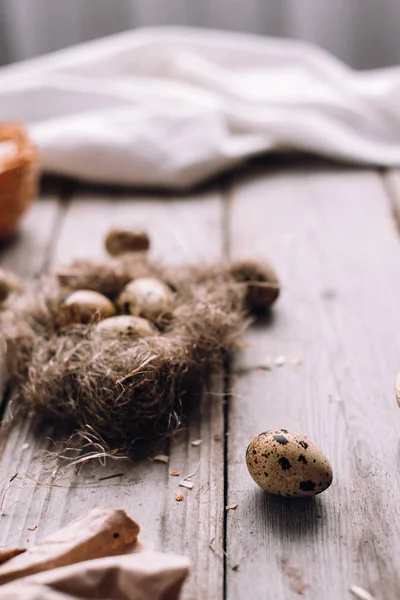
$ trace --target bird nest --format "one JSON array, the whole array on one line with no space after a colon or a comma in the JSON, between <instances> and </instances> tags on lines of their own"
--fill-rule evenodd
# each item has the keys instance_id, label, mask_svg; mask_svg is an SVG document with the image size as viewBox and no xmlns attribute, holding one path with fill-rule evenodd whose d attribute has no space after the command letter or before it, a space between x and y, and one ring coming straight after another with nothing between
<instances>
[{"instance_id":1,"label":"bird nest","mask_svg":"<svg viewBox=\"0 0 400 600\"><path fill-rule=\"evenodd\" d=\"M250 313L272 303L279 291L277 280L269 268L255 263L172 269L165 268L149 260L144 253L129 252L100 262L78 261L31 284L23 292L15 291L5 300L0 316L0 330L5 342L8 382L24 413L28 411L41 421L49 421L64 432L83 432L87 427L112 450L117 449L129 454L141 442L167 437L182 427L186 400L194 388L198 391L205 385L211 372L220 366L223 358L237 347L236 338L245 328ZM140 336L98 329L99 314L85 323L60 319L65 301L76 290L92 290L104 295L115 304L128 283L143 277L159 279L168 286L172 296L171 310L153 323L155 334ZM255 289L264 290L264 294L254 294Z\"/></svg>"}]
</instances>

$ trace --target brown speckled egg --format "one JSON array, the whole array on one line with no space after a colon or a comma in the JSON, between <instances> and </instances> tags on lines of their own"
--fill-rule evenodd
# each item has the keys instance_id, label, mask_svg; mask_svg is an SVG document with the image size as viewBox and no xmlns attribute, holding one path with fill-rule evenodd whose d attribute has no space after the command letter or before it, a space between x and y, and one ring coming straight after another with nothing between
<instances>
[{"instance_id":1,"label":"brown speckled egg","mask_svg":"<svg viewBox=\"0 0 400 600\"><path fill-rule=\"evenodd\" d=\"M96 327L95 330L100 333L110 335L125 335L134 338L144 337L157 335L159 333L156 327L149 321L140 317L136 317L129 315L120 315L105 319L99 322Z\"/></svg>"},{"instance_id":2,"label":"brown speckled egg","mask_svg":"<svg viewBox=\"0 0 400 600\"><path fill-rule=\"evenodd\" d=\"M90 290L78 290L65 297L59 308L59 318L60 325L65 326L74 323L80 323L85 324L113 316L116 311L114 304L105 296L97 292Z\"/></svg>"},{"instance_id":3,"label":"brown speckled egg","mask_svg":"<svg viewBox=\"0 0 400 600\"><path fill-rule=\"evenodd\" d=\"M332 467L323 452L310 440L305 435L285 429L268 430L254 438L249 444L246 454L246 461L249 472L253 479L261 488L270 493L285 496L301 497L319 494L328 488L332 482Z\"/></svg>"},{"instance_id":4,"label":"brown speckled egg","mask_svg":"<svg viewBox=\"0 0 400 600\"><path fill-rule=\"evenodd\" d=\"M231 268L231 272L236 281L246 284L247 290L245 298L245 304L248 310L255 313L262 312L266 310L275 302L279 295L280 291L280 286L278 278L272 266L266 261L243 260L233 264Z\"/></svg>"},{"instance_id":5,"label":"brown speckled egg","mask_svg":"<svg viewBox=\"0 0 400 600\"><path fill-rule=\"evenodd\" d=\"M113 229L108 234L105 240L105 245L108 252L111 256L118 256L126 253L137 252L145 252L149 250L150 244L150 239L146 232L133 230L119 229Z\"/></svg>"},{"instance_id":6,"label":"brown speckled egg","mask_svg":"<svg viewBox=\"0 0 400 600\"><path fill-rule=\"evenodd\" d=\"M125 287L117 301L120 310L133 315L142 317L155 322L161 321L170 314L172 308L173 292L165 283L158 279L150 277L144 277L133 280Z\"/></svg>"}]
</instances>

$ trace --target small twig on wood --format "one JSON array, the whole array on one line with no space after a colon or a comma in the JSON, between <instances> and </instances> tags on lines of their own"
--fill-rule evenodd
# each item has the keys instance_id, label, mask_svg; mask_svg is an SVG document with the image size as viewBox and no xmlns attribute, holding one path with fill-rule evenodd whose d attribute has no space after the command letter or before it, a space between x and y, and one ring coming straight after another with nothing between
<instances>
[{"instance_id":1,"label":"small twig on wood","mask_svg":"<svg viewBox=\"0 0 400 600\"><path fill-rule=\"evenodd\" d=\"M215 537L214 537L210 540L209 545L209 547L212 552L217 556L222 559L225 555L225 557L228 561L228 555L225 550L221 549L217 550L218 549L215 549L213 544L215 539Z\"/></svg>"},{"instance_id":2,"label":"small twig on wood","mask_svg":"<svg viewBox=\"0 0 400 600\"><path fill-rule=\"evenodd\" d=\"M29 473L25 473L25 477L33 481L38 485L42 485L48 487L60 487L58 488L65 487L66 486L61 486L63 485L49 483L38 480L30 474Z\"/></svg>"},{"instance_id":3,"label":"small twig on wood","mask_svg":"<svg viewBox=\"0 0 400 600\"><path fill-rule=\"evenodd\" d=\"M119 473L115 474L103 477L98 478L98 481L103 481L119 477L121 477L125 474L123 473Z\"/></svg>"},{"instance_id":4,"label":"small twig on wood","mask_svg":"<svg viewBox=\"0 0 400 600\"><path fill-rule=\"evenodd\" d=\"M194 485L194 482L190 479L195 476L201 464L201 460L197 466L194 472L185 476L179 483L179 486L184 487L190 489L192 489Z\"/></svg>"},{"instance_id":5,"label":"small twig on wood","mask_svg":"<svg viewBox=\"0 0 400 600\"><path fill-rule=\"evenodd\" d=\"M373 596L366 590L365 589L355 585L352 585L349 589L350 592L355 596L361 600L374 600L374 596Z\"/></svg>"},{"instance_id":6,"label":"small twig on wood","mask_svg":"<svg viewBox=\"0 0 400 600\"><path fill-rule=\"evenodd\" d=\"M189 474L182 479L182 481L186 481L190 479L196 475L200 467L201 463L201 461L200 460L194 472L190 474Z\"/></svg>"}]
</instances>

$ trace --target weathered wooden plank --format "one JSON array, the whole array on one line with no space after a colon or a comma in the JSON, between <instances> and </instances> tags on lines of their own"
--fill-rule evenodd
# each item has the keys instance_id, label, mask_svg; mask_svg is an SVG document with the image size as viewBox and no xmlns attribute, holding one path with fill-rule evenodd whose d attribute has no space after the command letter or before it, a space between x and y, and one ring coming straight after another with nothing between
<instances>
[{"instance_id":1,"label":"weathered wooden plank","mask_svg":"<svg viewBox=\"0 0 400 600\"><path fill-rule=\"evenodd\" d=\"M228 600L266 597L289 600L303 594L308 600L350 598L349 587L355 584L369 590L375 600L389 600L400 597L400 579L397 562L400 551L400 493L398 444L400 415L394 399L393 380L400 361L400 328L399 294L400 250L394 222L379 174L363 171L294 169L244 178L234 192L231 207L232 256L258 255L271 259L281 277L283 292L270 320L251 329L245 337L252 345L236 368L229 417L228 503L239 503L238 510L228 512L227 545L228 560L227 591ZM303 432L320 445L332 462L335 482L327 492L315 499L295 500L270 497L257 488L246 471L245 452L249 440L259 432L280 426ZM284 356L287 364L267 371L256 367ZM290 362L301 355L304 362L296 367Z\"/></svg>"},{"instance_id":2,"label":"weathered wooden plank","mask_svg":"<svg viewBox=\"0 0 400 600\"><path fill-rule=\"evenodd\" d=\"M3 244L0 248L0 264L2 268L11 270L18 274L21 278L29 278L36 275L41 271L48 256L50 243L51 243L55 225L60 215L61 207L55 194L47 194L41 196L32 206L31 208L23 218L15 238Z\"/></svg>"},{"instance_id":3,"label":"weathered wooden plank","mask_svg":"<svg viewBox=\"0 0 400 600\"><path fill-rule=\"evenodd\" d=\"M52 478L36 455L39 449L51 446L44 431L42 440L35 439L28 424L23 428L14 428L7 436L0 465L0 479L5 490L8 486L8 478L18 472L7 493L0 531L0 547L20 545L37 540L88 510L94 504L104 504L126 509L142 526L142 539L150 540L160 549L189 555L193 563L192 575L186 587L185 598L222 598L223 572L222 550L223 504L223 426L221 377L217 377L211 392L205 395L191 414L186 428L172 441L168 450L170 465L146 461L134 464L127 462L110 462L104 469L98 465L88 465L76 472L70 469L62 478ZM221 199L219 193L207 193L177 200L133 197L113 198L81 194L71 202L62 224L54 251L53 264L67 263L77 257L97 258L104 254L103 237L111 226L143 226L152 237L152 257L178 265L220 258L222 250L221 227ZM169 476L171 469L181 469L182 477L193 472L198 467L193 491L177 487L181 478ZM178 488L185 494L184 502L176 502L175 495ZM202 445L192 446L191 441L202 438ZM27 527L33 524L37 525L36 532L28 532ZM47 484L36 484L26 473ZM112 479L99 479L115 474L124 474ZM213 539L214 552L208 547Z\"/></svg>"}]
</instances>

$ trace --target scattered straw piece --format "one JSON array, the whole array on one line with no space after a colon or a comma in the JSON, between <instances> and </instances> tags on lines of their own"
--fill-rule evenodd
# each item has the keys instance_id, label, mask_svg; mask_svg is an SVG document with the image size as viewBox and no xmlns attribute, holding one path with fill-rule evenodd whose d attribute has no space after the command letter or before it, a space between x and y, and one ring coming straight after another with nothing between
<instances>
[{"instance_id":1,"label":"scattered straw piece","mask_svg":"<svg viewBox=\"0 0 400 600\"><path fill-rule=\"evenodd\" d=\"M30 531L34 531L36 530L38 526L35 524L28 527L29 532Z\"/></svg>"},{"instance_id":2,"label":"scattered straw piece","mask_svg":"<svg viewBox=\"0 0 400 600\"><path fill-rule=\"evenodd\" d=\"M278 356L275 360L275 365L278 367L284 366L286 362L286 358L283 356Z\"/></svg>"},{"instance_id":3,"label":"scattered straw piece","mask_svg":"<svg viewBox=\"0 0 400 600\"><path fill-rule=\"evenodd\" d=\"M8 491L12 488L11 483L10 484L5 490L0 504L0 516L4 515L5 514L4 507L5 502Z\"/></svg>"},{"instance_id":4,"label":"scattered straw piece","mask_svg":"<svg viewBox=\"0 0 400 600\"><path fill-rule=\"evenodd\" d=\"M253 346L254 345L250 342L243 340L236 340L235 342L235 346L239 349L243 349L252 348Z\"/></svg>"},{"instance_id":5,"label":"scattered straw piece","mask_svg":"<svg viewBox=\"0 0 400 600\"><path fill-rule=\"evenodd\" d=\"M328 397L328 401L331 403L341 403L342 401L342 400L339 396L331 395L331 393Z\"/></svg>"},{"instance_id":6,"label":"scattered straw piece","mask_svg":"<svg viewBox=\"0 0 400 600\"><path fill-rule=\"evenodd\" d=\"M193 441L192 440L191 445L197 447L195 446L200 446L202 444L203 440L201 439L197 439Z\"/></svg>"},{"instance_id":7,"label":"scattered straw piece","mask_svg":"<svg viewBox=\"0 0 400 600\"><path fill-rule=\"evenodd\" d=\"M358 586L352 585L349 589L350 592L355 596L361 600L374 600L374 596L373 596L366 590L365 589Z\"/></svg>"},{"instance_id":8,"label":"scattered straw piece","mask_svg":"<svg viewBox=\"0 0 400 600\"><path fill-rule=\"evenodd\" d=\"M116 450L108 451L106 442L100 435L95 433L93 429L90 425L86 424L84 429L74 433L63 443L59 444L48 438L57 449L45 452L42 459L43 463L48 465L46 471L53 470L53 476L58 473L62 474L67 470L73 468L79 464L85 464L96 459L105 468L107 459L118 460L126 460L126 455L120 453ZM60 468L60 461L64 462L63 468Z\"/></svg>"},{"instance_id":9,"label":"scattered straw piece","mask_svg":"<svg viewBox=\"0 0 400 600\"><path fill-rule=\"evenodd\" d=\"M272 370L272 362L271 358L266 358L265 362L259 364L255 367L259 370L269 371Z\"/></svg>"},{"instance_id":10,"label":"scattered straw piece","mask_svg":"<svg viewBox=\"0 0 400 600\"><path fill-rule=\"evenodd\" d=\"M201 461L200 461L197 466L193 473L191 473L184 477L183 480L187 481L188 480L195 476L201 464Z\"/></svg>"},{"instance_id":11,"label":"scattered straw piece","mask_svg":"<svg viewBox=\"0 0 400 600\"><path fill-rule=\"evenodd\" d=\"M27 450L30 446L30 444L29 443L25 443L21 446L21 450L23 451Z\"/></svg>"},{"instance_id":12,"label":"scattered straw piece","mask_svg":"<svg viewBox=\"0 0 400 600\"><path fill-rule=\"evenodd\" d=\"M48 487L66 487L61 485L49 483L38 480L30 474L29 473L25 473L25 477L31 480L37 484L38 485L40 485Z\"/></svg>"},{"instance_id":13,"label":"scattered straw piece","mask_svg":"<svg viewBox=\"0 0 400 600\"><path fill-rule=\"evenodd\" d=\"M178 490L176 493L175 499L179 502L184 500L184 495Z\"/></svg>"},{"instance_id":14,"label":"scattered straw piece","mask_svg":"<svg viewBox=\"0 0 400 600\"><path fill-rule=\"evenodd\" d=\"M291 363L294 368L296 368L302 364L303 362L303 357L299 355L299 356L296 357L292 359Z\"/></svg>"},{"instance_id":15,"label":"scattered straw piece","mask_svg":"<svg viewBox=\"0 0 400 600\"><path fill-rule=\"evenodd\" d=\"M18 476L18 472L16 473L12 476L11 475L9 482L10 480L10 483Z\"/></svg>"},{"instance_id":16,"label":"scattered straw piece","mask_svg":"<svg viewBox=\"0 0 400 600\"><path fill-rule=\"evenodd\" d=\"M182 479L179 483L179 486L184 487L188 489L193 489L194 485L194 483L191 479L195 476L201 464L201 460L197 466L194 472L189 474Z\"/></svg>"},{"instance_id":17,"label":"scattered straw piece","mask_svg":"<svg viewBox=\"0 0 400 600\"><path fill-rule=\"evenodd\" d=\"M169 456L160 454L153 457L149 457L149 459L148 460L152 462L157 462L168 463L169 461Z\"/></svg>"},{"instance_id":18,"label":"scattered straw piece","mask_svg":"<svg viewBox=\"0 0 400 600\"><path fill-rule=\"evenodd\" d=\"M171 476L179 476L181 473L182 472L178 469L173 469L170 473Z\"/></svg>"},{"instance_id":19,"label":"scattered straw piece","mask_svg":"<svg viewBox=\"0 0 400 600\"><path fill-rule=\"evenodd\" d=\"M183 479L179 482L179 486L182 487L189 489L193 489L194 485L194 482Z\"/></svg>"},{"instance_id":20,"label":"scattered straw piece","mask_svg":"<svg viewBox=\"0 0 400 600\"><path fill-rule=\"evenodd\" d=\"M234 504L226 506L226 509L227 511L232 510L236 510L238 506L237 502L236 504Z\"/></svg>"}]
</instances>

